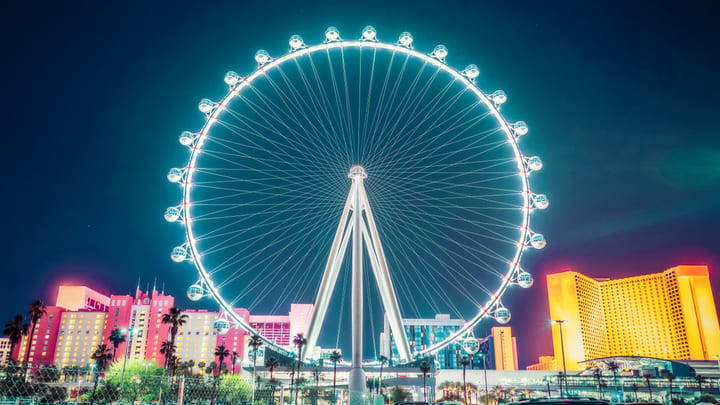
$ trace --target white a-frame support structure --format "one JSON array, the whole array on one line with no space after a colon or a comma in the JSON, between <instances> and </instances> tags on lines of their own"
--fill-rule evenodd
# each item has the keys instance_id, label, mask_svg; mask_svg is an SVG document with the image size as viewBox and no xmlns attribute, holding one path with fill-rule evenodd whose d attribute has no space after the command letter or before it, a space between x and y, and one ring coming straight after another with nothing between
<instances>
[{"instance_id":1,"label":"white a-frame support structure","mask_svg":"<svg viewBox=\"0 0 720 405\"><path fill-rule=\"evenodd\" d=\"M362 166L353 166L348 175L352 183L332 245L307 329L306 346L303 357L311 355L316 344L349 242L352 235L352 294L351 298L352 324L352 370L358 370L363 377L361 388L365 389L364 375L362 373L363 317L363 240L365 246L391 330L401 361L408 361L410 357L410 347L404 330L397 300L390 276L386 259L366 193L362 182L368 175ZM353 390L353 372L351 371L350 389Z\"/></svg>"}]
</instances>

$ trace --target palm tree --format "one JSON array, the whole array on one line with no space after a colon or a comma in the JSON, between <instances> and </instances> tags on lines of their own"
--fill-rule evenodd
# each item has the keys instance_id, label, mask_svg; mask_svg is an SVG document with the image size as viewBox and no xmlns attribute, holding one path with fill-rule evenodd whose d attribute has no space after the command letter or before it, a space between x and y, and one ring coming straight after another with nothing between
<instances>
[{"instance_id":1,"label":"palm tree","mask_svg":"<svg viewBox=\"0 0 720 405\"><path fill-rule=\"evenodd\" d=\"M114 328L108 338L109 342L111 343L113 347L112 360L114 361L116 358L116 352L118 348L121 343L125 342L126 338L125 334L121 333L120 329Z\"/></svg>"},{"instance_id":2,"label":"palm tree","mask_svg":"<svg viewBox=\"0 0 720 405\"><path fill-rule=\"evenodd\" d=\"M232 374L235 374L236 366L236 362L239 355L236 351L233 351L231 355L232 369Z\"/></svg>"},{"instance_id":3,"label":"palm tree","mask_svg":"<svg viewBox=\"0 0 720 405\"><path fill-rule=\"evenodd\" d=\"M9 359L12 360L12 354L16 345L21 341L23 335L28 334L29 325L25 323L25 319L23 315L17 313L11 320L6 323L4 327L3 334L9 338L10 344L10 351L8 355Z\"/></svg>"},{"instance_id":4,"label":"palm tree","mask_svg":"<svg viewBox=\"0 0 720 405\"><path fill-rule=\"evenodd\" d=\"M221 369L224 363L224 359L229 356L230 356L230 352L226 348L224 344L220 344L222 345L216 347L216 349L214 353L214 356L218 358L218 363L221 365Z\"/></svg>"},{"instance_id":5,"label":"palm tree","mask_svg":"<svg viewBox=\"0 0 720 405\"><path fill-rule=\"evenodd\" d=\"M301 376L300 371L302 360L302 350L303 346L307 343L306 339L302 333L298 333L293 339L293 343L298 349L297 369L298 379L299 382ZM298 390L296 390L296 394L295 403L297 403Z\"/></svg>"},{"instance_id":6,"label":"palm tree","mask_svg":"<svg viewBox=\"0 0 720 405\"><path fill-rule=\"evenodd\" d=\"M600 367L596 366L593 370L593 376L596 380L598 387L598 391L602 398L602 392L601 381L602 373Z\"/></svg>"},{"instance_id":7,"label":"palm tree","mask_svg":"<svg viewBox=\"0 0 720 405\"><path fill-rule=\"evenodd\" d=\"M207 362L201 361L197 363L198 368L199 368L201 374L204 374L205 372L206 363Z\"/></svg>"},{"instance_id":8,"label":"palm tree","mask_svg":"<svg viewBox=\"0 0 720 405\"><path fill-rule=\"evenodd\" d=\"M291 389L291 398L292 396L292 392L294 385L295 379L294 381L296 369L295 366L296 365L294 360L290 359L288 363L289 370L289 374L291 378L290 391Z\"/></svg>"},{"instance_id":9,"label":"palm tree","mask_svg":"<svg viewBox=\"0 0 720 405\"><path fill-rule=\"evenodd\" d=\"M256 366L257 352L259 347L263 345L263 341L260 335L258 334L255 334L251 335L248 342L248 346L253 348L253 379L255 378Z\"/></svg>"},{"instance_id":10,"label":"palm tree","mask_svg":"<svg viewBox=\"0 0 720 405\"><path fill-rule=\"evenodd\" d=\"M30 347L33 335L37 325L37 322L47 313L45 305L39 300L35 300L30 304L28 312L32 327L28 339L28 345L25 355L25 363L27 364L29 361Z\"/></svg>"},{"instance_id":11,"label":"palm tree","mask_svg":"<svg viewBox=\"0 0 720 405\"><path fill-rule=\"evenodd\" d=\"M675 378L674 374L672 372L668 372L666 375L666 377L669 383L669 403L672 404L672 397L673 381Z\"/></svg>"},{"instance_id":12,"label":"palm tree","mask_svg":"<svg viewBox=\"0 0 720 405\"><path fill-rule=\"evenodd\" d=\"M620 368L620 364L615 361L610 360L605 362L606 365L608 369L612 372L613 378L613 384L615 385L616 393L616 395L619 390L619 386L617 378L617 373Z\"/></svg>"},{"instance_id":13,"label":"palm tree","mask_svg":"<svg viewBox=\"0 0 720 405\"><path fill-rule=\"evenodd\" d=\"M266 360L265 364L265 368L269 370L270 376L270 380L274 379L273 378L273 374L274 370L278 368L279 364L279 360L275 357L271 357Z\"/></svg>"},{"instance_id":14,"label":"palm tree","mask_svg":"<svg viewBox=\"0 0 720 405\"><path fill-rule=\"evenodd\" d=\"M425 360L424 360L419 363L419 368L423 375L423 384L424 402L427 402L426 375L430 372L431 368L431 365L429 361Z\"/></svg>"},{"instance_id":15,"label":"palm tree","mask_svg":"<svg viewBox=\"0 0 720 405\"><path fill-rule=\"evenodd\" d=\"M113 355L108 347L104 344L99 344L96 349L91 355L90 357L95 363L95 375L94 382L93 391L91 395L90 405L93 405L94 401L94 398L99 379L100 373L104 371L108 363L112 358Z\"/></svg>"},{"instance_id":16,"label":"palm tree","mask_svg":"<svg viewBox=\"0 0 720 405\"><path fill-rule=\"evenodd\" d=\"M165 367L167 368L169 365L169 359L172 355L173 351L172 344L168 341L162 341L159 353L165 356Z\"/></svg>"},{"instance_id":17,"label":"palm tree","mask_svg":"<svg viewBox=\"0 0 720 405\"><path fill-rule=\"evenodd\" d=\"M635 383L634 382L631 386L632 391L634 392L635 401L637 404L638 400L637 392L639 388L637 384Z\"/></svg>"},{"instance_id":18,"label":"palm tree","mask_svg":"<svg viewBox=\"0 0 720 405\"><path fill-rule=\"evenodd\" d=\"M336 391L336 374L337 362L341 360L342 357L340 352L337 350L333 350L330 355L329 358L333 363L333 393L337 392ZM382 365L381 367L381 373L382 371Z\"/></svg>"},{"instance_id":19,"label":"palm tree","mask_svg":"<svg viewBox=\"0 0 720 405\"><path fill-rule=\"evenodd\" d=\"M650 376L651 375L647 374L644 376L644 380L645 378L649 393L649 402L652 402L652 392L650 382Z\"/></svg>"},{"instance_id":20,"label":"palm tree","mask_svg":"<svg viewBox=\"0 0 720 405\"><path fill-rule=\"evenodd\" d=\"M703 385L706 381L707 380L706 377L698 374L698 375L695 376L695 380L698 385L699 393L702 397L703 391Z\"/></svg>"},{"instance_id":21,"label":"palm tree","mask_svg":"<svg viewBox=\"0 0 720 405\"><path fill-rule=\"evenodd\" d=\"M176 338L179 328L187 322L188 316L182 313L182 311L176 307L172 306L168 311L168 312L162 315L161 322L170 326L169 330L170 334L170 356L166 355L166 368L168 365L168 358L174 354L175 350L175 342Z\"/></svg>"},{"instance_id":22,"label":"palm tree","mask_svg":"<svg viewBox=\"0 0 720 405\"><path fill-rule=\"evenodd\" d=\"M466 356L463 356L460 361L461 364L463 368L463 388L465 404L467 405L468 403L467 391L466 374L466 370L467 366L471 363L470 359Z\"/></svg>"},{"instance_id":23,"label":"palm tree","mask_svg":"<svg viewBox=\"0 0 720 405\"><path fill-rule=\"evenodd\" d=\"M385 356L381 355L379 358L380 362L380 368L379 379L378 390L375 394L379 394L379 390L381 389L382 385L382 377L383 369L384 365L388 363L388 358Z\"/></svg>"}]
</instances>

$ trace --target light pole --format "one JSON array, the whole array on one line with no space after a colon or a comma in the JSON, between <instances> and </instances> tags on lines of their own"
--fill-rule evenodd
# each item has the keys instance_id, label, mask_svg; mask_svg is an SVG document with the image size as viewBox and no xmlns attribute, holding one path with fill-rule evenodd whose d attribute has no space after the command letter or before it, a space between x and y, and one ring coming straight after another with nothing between
<instances>
[{"instance_id":1,"label":"light pole","mask_svg":"<svg viewBox=\"0 0 720 405\"><path fill-rule=\"evenodd\" d=\"M568 389L566 365L564 351L564 345L562 331L562 325L568 321L566 320L550 320L551 324L556 323L558 324L559 330L561 348L561 352L563 368L563 377L565 384L565 392L567 395Z\"/></svg>"},{"instance_id":2,"label":"light pole","mask_svg":"<svg viewBox=\"0 0 720 405\"><path fill-rule=\"evenodd\" d=\"M129 351L133 336L138 332L138 329L121 329L121 331L125 333L127 337L125 353L124 357L121 378L121 382L120 387L122 388L124 384L125 371L127 358L129 354Z\"/></svg>"}]
</instances>

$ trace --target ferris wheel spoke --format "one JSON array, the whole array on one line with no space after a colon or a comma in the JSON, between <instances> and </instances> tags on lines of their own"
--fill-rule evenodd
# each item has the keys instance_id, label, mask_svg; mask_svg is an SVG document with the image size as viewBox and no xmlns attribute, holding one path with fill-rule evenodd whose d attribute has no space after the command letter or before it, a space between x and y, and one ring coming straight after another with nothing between
<instances>
[{"instance_id":1,"label":"ferris wheel spoke","mask_svg":"<svg viewBox=\"0 0 720 405\"><path fill-rule=\"evenodd\" d=\"M344 49L340 47L341 60L341 64L342 68L345 100L346 110L346 117L348 125L348 139L350 140L349 144L352 145L353 144L352 139L354 134L352 114L351 110L349 88L345 60ZM359 144L356 143L355 147L358 148L353 156L359 156ZM361 59L362 56L362 49L361 47L359 53Z\"/></svg>"},{"instance_id":2,"label":"ferris wheel spoke","mask_svg":"<svg viewBox=\"0 0 720 405\"><path fill-rule=\"evenodd\" d=\"M262 248L257 250L246 259L249 262L256 258L262 258L257 263L243 270L239 269L230 274L219 286L220 288L253 271L261 267L265 270L275 268L283 268L288 261L294 258L295 252L305 246L302 243L312 236L319 227L327 231L329 226L318 221L310 226L309 225L308 232L299 233L291 239L289 234L285 233L279 235L272 241ZM308 272L257 271L257 277L246 284L251 287L262 286L271 286L275 288L279 285L288 285L286 284L274 284L261 277L268 277L274 274L286 276L296 273L303 274ZM272 247L281 244L288 246L295 246L294 252L286 252L283 248L272 249ZM283 263L273 264L276 258L284 254L288 256ZM321 242L321 238L316 236L314 241L309 247L308 251L312 250L317 244ZM237 296L234 302L248 294L244 292ZM303 262L302 258L294 263L298 264Z\"/></svg>"},{"instance_id":3,"label":"ferris wheel spoke","mask_svg":"<svg viewBox=\"0 0 720 405\"><path fill-rule=\"evenodd\" d=\"M363 90L359 88L358 93L358 137L367 140L368 135L367 132L367 126L369 119L370 108L373 92L372 92L375 73L375 68L377 52L377 48L373 46L373 52L367 92L366 102L364 103L365 109L364 119L362 119L362 130L360 129L361 115L361 110L362 104L360 100L360 96ZM361 155L367 155L367 146L369 142L362 142ZM360 65L362 69L362 64L360 64Z\"/></svg>"},{"instance_id":4,"label":"ferris wheel spoke","mask_svg":"<svg viewBox=\"0 0 720 405\"><path fill-rule=\"evenodd\" d=\"M385 96L396 54L393 49L388 66L378 98L374 108L372 116L376 118L381 110L381 107L385 99ZM378 119L371 121L367 119L365 120L370 122L370 127L366 129L365 137L368 145L376 145L373 127ZM372 156L374 151L372 147L367 155ZM368 109L370 104L371 100L368 100Z\"/></svg>"},{"instance_id":5,"label":"ferris wheel spoke","mask_svg":"<svg viewBox=\"0 0 720 405\"><path fill-rule=\"evenodd\" d=\"M402 249L396 249L392 250L403 252L405 262L414 264L410 266L402 266L397 259L395 269L404 269L397 271L406 272L408 267L416 271L408 277L393 277L402 281L407 292L412 296L412 291L423 291L426 296L430 297L432 309L435 313L442 313L444 308L436 303L434 298L437 294L445 298L446 308L453 308L452 300L447 297L444 290L437 282L432 273L433 266L423 257L416 254L417 257L412 258ZM407 251L414 251L413 244L405 235L405 233L400 230L389 228L389 234L393 235L392 240L408 249ZM416 280L426 279L430 275L430 280L435 284L434 287L422 284L418 284ZM422 265L425 271L420 271L413 266L416 265ZM415 305L417 316L422 316L418 306ZM457 316L462 313L455 308L453 311Z\"/></svg>"},{"instance_id":6,"label":"ferris wheel spoke","mask_svg":"<svg viewBox=\"0 0 720 405\"><path fill-rule=\"evenodd\" d=\"M386 119L391 107L394 103L395 98L398 88L402 81L410 57L406 55L399 70L399 71L386 97L388 83L385 83L381 94L381 98L378 102L377 107L374 114L374 118L371 124L369 133L372 140L377 140L384 135L379 130L381 123ZM392 69L392 64L389 65L387 75L389 75Z\"/></svg>"},{"instance_id":7,"label":"ferris wheel spoke","mask_svg":"<svg viewBox=\"0 0 720 405\"><path fill-rule=\"evenodd\" d=\"M435 277L433 269L439 266L448 268L437 260L437 256L427 250L424 246L420 246L420 250L424 250L427 255L422 255L415 253L414 258L406 257L407 263L412 263L413 265L404 267L399 265L396 269L402 269L399 274L403 274L409 268L414 269L414 274L396 277L406 280L406 285L412 284L410 291L415 291L419 290L424 291L428 297L432 297L433 309L434 313L440 313L444 312L442 308L450 309L456 316L462 317L462 312L454 305L452 300L444 293L436 293L444 290ZM404 233L401 231L395 234L393 240L397 241L403 245L411 251L416 252L417 246L406 238ZM421 284L419 286L416 280L424 280L431 280L434 284L434 288L429 288L432 286ZM437 295L444 299L445 307L439 306L433 298ZM417 265L423 266L423 271L414 267ZM434 258L435 265L427 261ZM467 297L474 301L472 295L468 294Z\"/></svg>"},{"instance_id":8,"label":"ferris wheel spoke","mask_svg":"<svg viewBox=\"0 0 720 405\"><path fill-rule=\"evenodd\" d=\"M333 117L337 126L334 130L334 136L337 137L338 145L344 146L343 137L342 137L344 129L342 124L341 113L336 109L332 109L333 114L330 114L328 107L333 105L328 94L330 91L326 89L322 79L320 79L318 71L311 54L308 54L308 59L318 90L321 94L321 98L323 102L323 106L326 113L327 117ZM341 146L342 153L349 158L351 152ZM336 99L337 101L337 90L334 84L333 88L335 91ZM327 120L332 123L331 119Z\"/></svg>"},{"instance_id":9,"label":"ferris wheel spoke","mask_svg":"<svg viewBox=\"0 0 720 405\"><path fill-rule=\"evenodd\" d=\"M428 220L426 216L420 216L409 218L407 211L399 211L393 208L390 208L396 215L404 217L406 219L408 226L414 227L420 233L416 236L423 236L427 243L431 243L441 249L450 252L447 248L435 242L434 238L443 238L452 244L463 247L483 256L497 260L504 264L508 264L509 260L496 252L489 249L489 251L479 250L470 246L462 244L459 240L447 236L448 230L462 234L461 230L454 228L450 228L440 223ZM427 235L426 231L415 225L412 220L423 222L430 226L438 232L431 235ZM486 268L492 271L496 276L500 274L496 272L491 267ZM485 249L487 249L483 244L475 240L475 243L477 243ZM481 259L475 255L472 259L476 260ZM471 235L472 236L480 236L478 235ZM444 230L440 228L445 228Z\"/></svg>"},{"instance_id":10,"label":"ferris wheel spoke","mask_svg":"<svg viewBox=\"0 0 720 405\"><path fill-rule=\"evenodd\" d=\"M295 111L300 111L302 115L311 127L313 131L308 131L297 119L294 114L292 119L300 128L303 132L314 135L313 145L312 149L322 150L325 153L331 153L324 141L328 132L323 133L318 130L304 111L309 110L309 106L304 102L303 97L296 97L297 89L294 85L288 83L282 70L278 68L278 73L282 76L291 95L294 101L292 106L288 105L285 101L290 99L277 83L268 75L266 77L271 86L284 102L285 109L281 108L269 100L265 104L272 104L271 110L279 111L284 113L284 115L289 116L284 110ZM281 123L289 129L296 137L300 137L299 133L288 126L281 120L274 114ZM254 89L259 98L268 99L261 93ZM306 108L300 105L300 101L304 104Z\"/></svg>"},{"instance_id":11,"label":"ferris wheel spoke","mask_svg":"<svg viewBox=\"0 0 720 405\"><path fill-rule=\"evenodd\" d=\"M337 82L331 56L329 50L326 50L326 54L332 83L332 87L334 92L335 100L335 105L338 111L338 121L340 124L340 128L343 133L343 138L347 139L350 133L349 124L344 116L347 115L342 107L342 106L340 93ZM353 151L351 149L350 153L351 157L353 155ZM352 147L352 142L348 146Z\"/></svg>"}]
</instances>

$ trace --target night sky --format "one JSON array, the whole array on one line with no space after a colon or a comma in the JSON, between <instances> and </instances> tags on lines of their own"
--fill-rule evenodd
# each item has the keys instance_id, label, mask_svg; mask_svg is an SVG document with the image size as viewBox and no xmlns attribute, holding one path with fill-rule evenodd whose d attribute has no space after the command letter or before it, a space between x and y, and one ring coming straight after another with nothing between
<instances>
[{"instance_id":1,"label":"night sky","mask_svg":"<svg viewBox=\"0 0 720 405\"><path fill-rule=\"evenodd\" d=\"M0 13L4 57L2 62L4 170L1 192L4 295L0 299L0 321L22 311L35 297L51 300L59 282L84 282L104 292L131 293L140 276L143 287L155 279L186 308L185 289L195 278L189 266L177 266L169 260L170 249L181 241L182 233L162 219L163 210L180 199L178 189L164 180L168 168L182 164L187 154L177 143L177 135L202 123L196 107L198 99L223 95L222 75L228 70L249 71L258 47L276 54L285 52L290 34L299 33L310 43L319 42L326 27L332 24L351 37L369 23L375 26L381 39L394 40L401 31L411 31L422 50L443 42L450 50L449 63L457 67L477 63L484 81L508 92L507 114L529 122L531 133L521 141L524 152L541 155L546 166L533 180L533 189L549 195L551 208L534 216L533 228L545 234L550 243L545 250L528 254L523 265L537 277L534 288L513 293L505 302L514 312L511 324L517 336L522 366L551 351L544 274L570 268L598 277L617 277L661 271L676 264L709 264L714 288L720 290L720 212L720 116L717 112L718 81L718 7L709 1L689 4L650 2L416 2L344 3L272 2L177 2L99 2L51 4L11 2Z\"/></svg>"}]
</instances>

